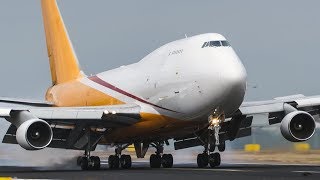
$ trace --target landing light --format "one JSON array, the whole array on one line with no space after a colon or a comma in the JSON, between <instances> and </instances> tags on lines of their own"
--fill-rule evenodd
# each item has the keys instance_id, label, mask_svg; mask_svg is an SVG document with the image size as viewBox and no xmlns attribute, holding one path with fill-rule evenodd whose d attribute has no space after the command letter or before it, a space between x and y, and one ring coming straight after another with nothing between
<instances>
[{"instance_id":1,"label":"landing light","mask_svg":"<svg viewBox=\"0 0 320 180\"><path fill-rule=\"evenodd\" d=\"M209 120L210 125L215 126L219 124L220 124L221 120L217 118L213 118Z\"/></svg>"}]
</instances>

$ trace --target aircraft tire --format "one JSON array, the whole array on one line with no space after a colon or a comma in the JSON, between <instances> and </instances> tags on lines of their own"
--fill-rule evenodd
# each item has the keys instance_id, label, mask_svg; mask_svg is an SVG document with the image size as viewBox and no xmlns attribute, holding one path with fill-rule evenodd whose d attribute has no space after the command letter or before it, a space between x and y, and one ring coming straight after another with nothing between
<instances>
[{"instance_id":1,"label":"aircraft tire","mask_svg":"<svg viewBox=\"0 0 320 180\"><path fill-rule=\"evenodd\" d=\"M80 166L82 170L88 170L89 168L89 163L87 158L86 157L82 157L81 159Z\"/></svg>"},{"instance_id":2,"label":"aircraft tire","mask_svg":"<svg viewBox=\"0 0 320 180\"><path fill-rule=\"evenodd\" d=\"M212 153L214 154L210 154L209 157L209 163L211 168L213 168L219 166L220 166L221 162L221 157L219 153Z\"/></svg>"},{"instance_id":3,"label":"aircraft tire","mask_svg":"<svg viewBox=\"0 0 320 180\"><path fill-rule=\"evenodd\" d=\"M118 156L114 155L110 155L108 159L109 168L112 169L118 169L119 167L120 161Z\"/></svg>"},{"instance_id":4,"label":"aircraft tire","mask_svg":"<svg viewBox=\"0 0 320 180\"><path fill-rule=\"evenodd\" d=\"M150 157L150 167L153 168L160 168L161 166L161 156L160 155L152 154Z\"/></svg>"},{"instance_id":5,"label":"aircraft tire","mask_svg":"<svg viewBox=\"0 0 320 180\"><path fill-rule=\"evenodd\" d=\"M162 167L167 168L172 168L173 164L173 158L172 154L163 154L162 159Z\"/></svg>"},{"instance_id":6,"label":"aircraft tire","mask_svg":"<svg viewBox=\"0 0 320 180\"><path fill-rule=\"evenodd\" d=\"M132 164L131 156L129 155L121 155L120 160L121 167L124 169L128 169L131 168Z\"/></svg>"},{"instance_id":7,"label":"aircraft tire","mask_svg":"<svg viewBox=\"0 0 320 180\"><path fill-rule=\"evenodd\" d=\"M197 164L199 168L202 168L207 167L208 163L209 163L209 159L208 154L204 153L200 154L198 154L197 159Z\"/></svg>"},{"instance_id":8,"label":"aircraft tire","mask_svg":"<svg viewBox=\"0 0 320 180\"><path fill-rule=\"evenodd\" d=\"M91 162L93 162L93 164L92 169L95 170L99 170L101 165L101 162L99 157L97 156L94 156L90 157Z\"/></svg>"}]
</instances>

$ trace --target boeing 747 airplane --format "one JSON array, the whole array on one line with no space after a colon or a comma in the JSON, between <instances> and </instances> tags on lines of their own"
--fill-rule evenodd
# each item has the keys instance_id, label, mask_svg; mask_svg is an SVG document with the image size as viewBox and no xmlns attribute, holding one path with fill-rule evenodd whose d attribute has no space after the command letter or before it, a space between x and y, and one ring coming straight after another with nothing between
<instances>
[{"instance_id":1,"label":"boeing 747 airplane","mask_svg":"<svg viewBox=\"0 0 320 180\"><path fill-rule=\"evenodd\" d=\"M138 158L144 158L149 148L153 148L155 153L150 156L150 168L171 168L173 164L173 156L164 152L164 144L170 144L168 140L173 139L175 150L199 146L203 146L203 150L197 157L197 163L199 167L215 167L220 165L221 161L219 152L225 151L225 142L251 135L253 114L269 114L269 125L281 123L280 130L286 139L293 142L307 141L314 134L319 113L320 101L320 96L307 97L302 95L298 95L276 98L268 101L248 102L243 102L246 89L246 70L236 53L224 36L214 33L203 34L171 42L160 47L135 64L124 66L91 76L87 76L82 72L55 0L41 0L42 11L52 82L52 86L48 88L43 102L9 98L0 98L0 102L4 103L5 107L0 107L0 116L6 119L11 125L3 139L3 143L17 144L28 150L39 150L47 147L67 149L84 150L84 155L78 158L78 164L84 170L100 169L100 158L96 156L91 156L90 152L95 150L97 145L110 145L115 147L115 153L109 156L108 163L110 168L130 168L132 164L131 156L122 154L125 148L133 144Z\"/></svg>"}]
</instances>

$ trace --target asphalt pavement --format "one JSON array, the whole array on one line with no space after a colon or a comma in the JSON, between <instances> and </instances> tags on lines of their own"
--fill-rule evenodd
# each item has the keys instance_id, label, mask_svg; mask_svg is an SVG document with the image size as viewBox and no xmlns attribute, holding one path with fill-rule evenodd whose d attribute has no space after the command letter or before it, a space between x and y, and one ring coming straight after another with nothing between
<instances>
[{"instance_id":1,"label":"asphalt pavement","mask_svg":"<svg viewBox=\"0 0 320 180\"><path fill-rule=\"evenodd\" d=\"M150 165L146 162L141 162L137 163L134 163L132 168L127 170L122 169L114 170L107 169L107 164L104 164L101 170L95 171L82 171L78 168L70 169L65 169L62 167L55 169L51 167L16 167L4 166L0 167L0 177L11 177L19 179L105 179L116 180L121 179L136 180L166 180L171 179L180 180L214 179L233 180L246 179L244 180L255 179L320 179L320 166L300 165L291 165L281 164L283 165L267 164L223 164L217 168L197 168L196 164L175 164L173 168L167 169L162 168L158 169L152 169L148 167Z\"/></svg>"}]
</instances>

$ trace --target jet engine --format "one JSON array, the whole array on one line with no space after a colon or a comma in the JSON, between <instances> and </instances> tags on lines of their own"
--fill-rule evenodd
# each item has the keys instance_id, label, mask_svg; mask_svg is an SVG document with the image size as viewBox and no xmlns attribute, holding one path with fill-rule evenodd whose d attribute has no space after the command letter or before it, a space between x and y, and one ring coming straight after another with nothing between
<instances>
[{"instance_id":1,"label":"jet engine","mask_svg":"<svg viewBox=\"0 0 320 180\"><path fill-rule=\"evenodd\" d=\"M51 142L53 138L53 134L51 126L45 121L38 118L28 111L12 111L11 114L10 122L16 126L17 128L16 135L16 139L19 145L25 149L28 150L37 150L42 149L48 146Z\"/></svg>"},{"instance_id":2,"label":"jet engine","mask_svg":"<svg viewBox=\"0 0 320 180\"><path fill-rule=\"evenodd\" d=\"M305 141L311 138L315 131L316 125L315 120L312 115L304 111L293 111L285 116L282 121L280 127L282 135L289 141L294 142L298 142Z\"/></svg>"},{"instance_id":3,"label":"jet engine","mask_svg":"<svg viewBox=\"0 0 320 180\"><path fill-rule=\"evenodd\" d=\"M42 149L48 146L51 142L53 137L53 133L51 128L49 124L46 122L42 120L38 119L33 119L23 122L18 128L16 134L16 139L19 145L25 149L28 150L37 150Z\"/></svg>"}]
</instances>

